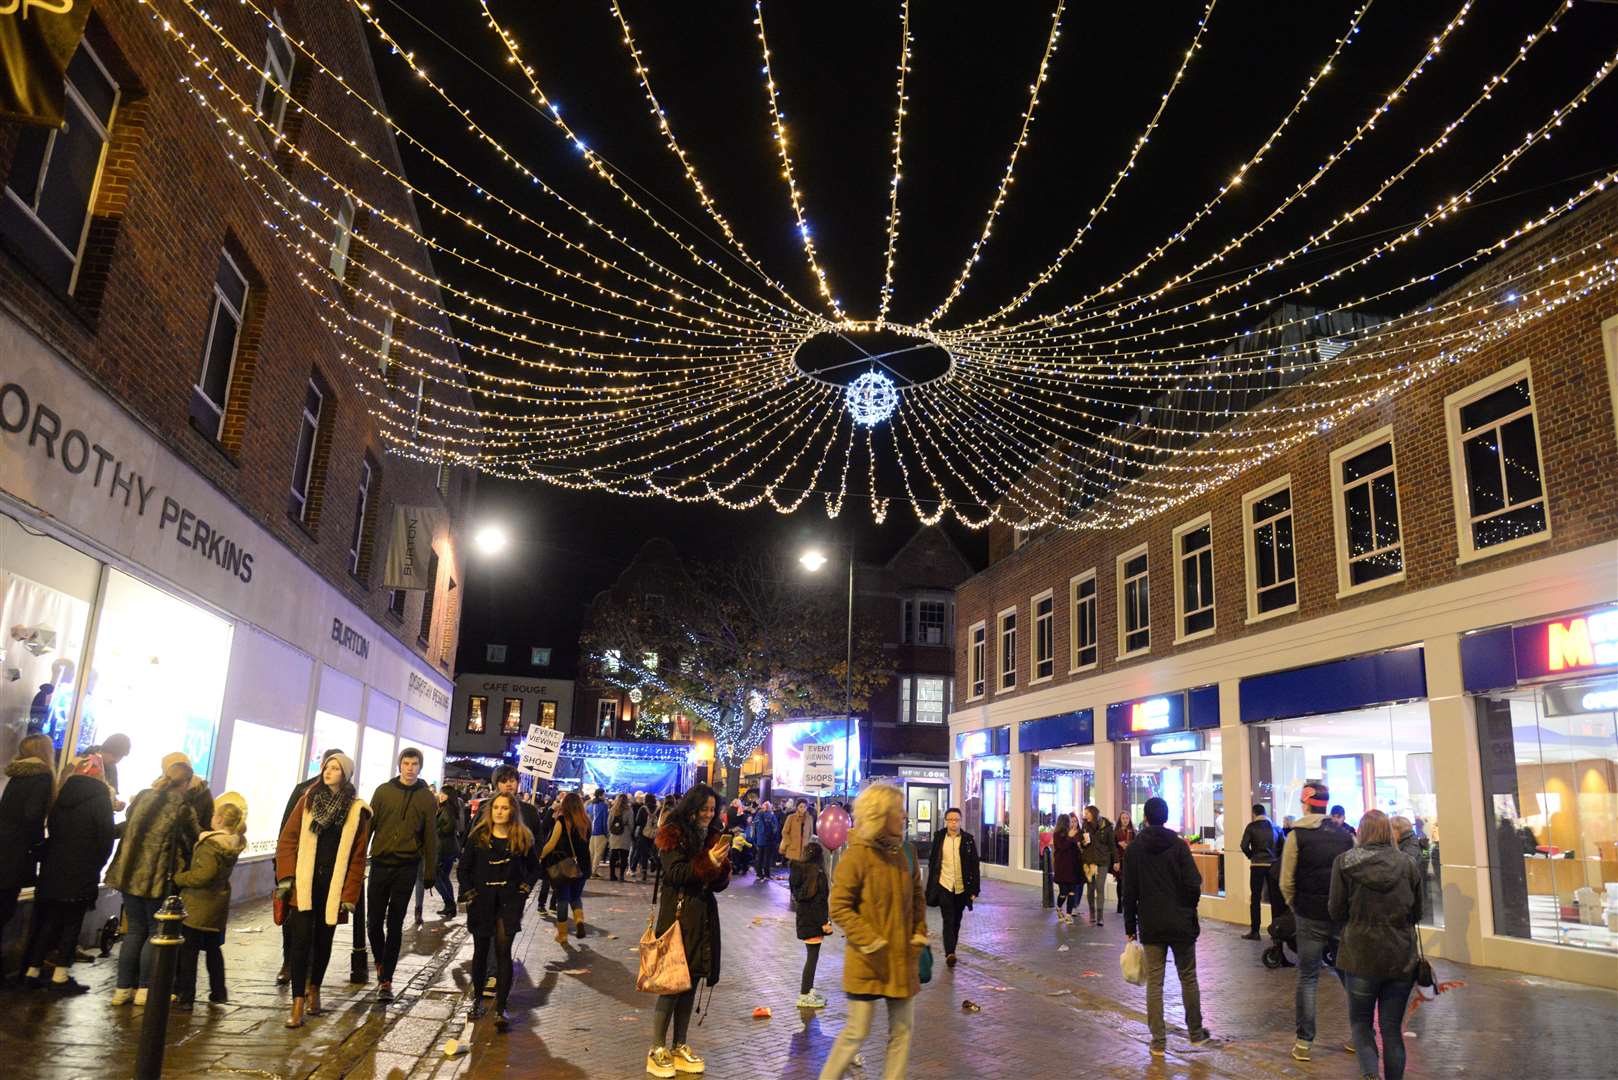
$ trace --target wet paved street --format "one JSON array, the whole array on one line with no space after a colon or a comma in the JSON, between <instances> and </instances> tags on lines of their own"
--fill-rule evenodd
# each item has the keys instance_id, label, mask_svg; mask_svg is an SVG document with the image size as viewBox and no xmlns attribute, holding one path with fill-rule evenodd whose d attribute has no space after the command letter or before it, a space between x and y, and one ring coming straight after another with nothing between
<instances>
[{"instance_id":1,"label":"wet paved street","mask_svg":"<svg viewBox=\"0 0 1618 1080\"><path fill-rule=\"evenodd\" d=\"M642 1076L652 1000L634 990L635 944L646 920L650 886L593 882L586 893L589 923L602 929L563 951L548 924L530 916L519 939L512 1033L498 1036L487 1019L477 1029L470 1052L448 1059L441 1046L461 1028L472 946L460 919L446 925L433 918L408 933L398 976L399 1000L384 1009L369 988L347 985L349 930L341 927L326 988L327 1014L294 1033L284 1030L286 992L273 986L280 941L265 904L237 907L229 934L230 1005L206 1006L203 986L195 1014L170 1017L167 1077L462 1078L466 1077L631 1078ZM1143 989L1124 984L1117 965L1123 919L1109 916L1105 928L1058 928L1033 889L987 882L984 900L966 918L960 965L951 973L941 962L917 1009L912 1078L1053 1076L1175 1078L1358 1077L1354 1058L1341 1049L1348 1035L1345 998L1335 979L1321 981L1319 1035L1312 1064L1290 1059L1293 972L1267 972L1239 927L1205 922L1199 964L1206 1022L1229 1043L1215 1052L1193 1052L1178 1031L1163 1062L1148 1059ZM1408 1026L1409 1076L1589 1079L1618 1076L1618 993L1441 961L1439 978L1467 984L1418 1010ZM805 1018L794 1006L802 957L782 885L756 884L748 877L723 894L724 976L692 1041L715 1078L814 1078L847 1014L840 987L841 937L824 948L818 983L832 1005ZM112 960L80 965L75 974L97 990L75 1000L11 990L0 999L3 1079L131 1076L141 1010L109 1005ZM878 1017L860 1077L879 1077L885 1022ZM1178 990L1171 973L1168 994L1171 1025L1179 1021ZM771 1006L773 1019L751 1019L757 1005ZM982 1005L981 1012L962 1011L965 999Z\"/></svg>"}]
</instances>

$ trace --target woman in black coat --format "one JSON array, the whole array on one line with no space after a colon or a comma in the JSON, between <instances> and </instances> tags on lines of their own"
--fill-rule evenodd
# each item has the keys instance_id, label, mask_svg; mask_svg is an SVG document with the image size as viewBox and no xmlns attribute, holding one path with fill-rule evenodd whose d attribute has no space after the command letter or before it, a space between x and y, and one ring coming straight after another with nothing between
<instances>
[{"instance_id":1,"label":"woman in black coat","mask_svg":"<svg viewBox=\"0 0 1618 1080\"><path fill-rule=\"evenodd\" d=\"M508 1028L506 1009L513 977L512 941L520 928L525 900L539 874L537 847L531 831L523 823L515 795L497 794L471 833L460 858L459 877L462 901L468 904L467 923L474 940L471 1017L475 1020L484 1016L481 994L486 982L490 953L494 953L496 972L496 1029L504 1033Z\"/></svg>"},{"instance_id":2,"label":"woman in black coat","mask_svg":"<svg viewBox=\"0 0 1618 1080\"><path fill-rule=\"evenodd\" d=\"M1056 821L1052 838L1052 863L1053 879L1057 887L1056 905L1059 922L1065 923L1073 921L1073 910L1082 880L1081 873L1079 831L1073 818L1066 814L1061 814Z\"/></svg>"},{"instance_id":3,"label":"woman in black coat","mask_svg":"<svg viewBox=\"0 0 1618 1080\"><path fill-rule=\"evenodd\" d=\"M685 795L658 831L656 845L661 857L663 881L655 932L659 936L668 930L678 917L692 985L685 993L659 996L654 1015L654 1042L647 1058L647 1072L654 1076L672 1077L676 1071L701 1072L704 1064L686 1042L698 987L704 980L710 987L718 983L721 967L721 933L716 894L728 886L730 875L730 839L715 823L718 794L706 784L697 784ZM673 1043L668 1041L670 1021L673 1025Z\"/></svg>"},{"instance_id":4,"label":"woman in black coat","mask_svg":"<svg viewBox=\"0 0 1618 1080\"><path fill-rule=\"evenodd\" d=\"M32 988L44 986L57 993L80 994L89 988L70 977L83 917L97 898L101 874L114 845L112 792L104 779L100 756L91 754L80 759L73 774L63 784L50 811L48 821L49 838L46 843L35 889L34 911L25 961L26 983ZM57 959L50 983L41 982L43 966L50 955Z\"/></svg>"},{"instance_id":5,"label":"woman in black coat","mask_svg":"<svg viewBox=\"0 0 1618 1080\"><path fill-rule=\"evenodd\" d=\"M7 782L0 796L0 934L15 913L21 888L34 883L39 851L53 792L55 749L49 737L35 734L23 739L15 757L5 770Z\"/></svg>"}]
</instances>

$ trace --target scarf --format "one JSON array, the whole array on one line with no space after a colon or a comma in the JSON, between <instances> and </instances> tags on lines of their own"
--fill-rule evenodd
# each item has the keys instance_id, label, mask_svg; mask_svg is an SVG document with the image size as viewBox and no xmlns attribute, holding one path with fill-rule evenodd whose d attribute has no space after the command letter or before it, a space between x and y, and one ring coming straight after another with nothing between
<instances>
[{"instance_id":1,"label":"scarf","mask_svg":"<svg viewBox=\"0 0 1618 1080\"><path fill-rule=\"evenodd\" d=\"M345 784L335 791L324 783L317 783L310 790L305 800L310 831L317 835L335 825L340 826L345 820L355 796L351 787Z\"/></svg>"}]
</instances>

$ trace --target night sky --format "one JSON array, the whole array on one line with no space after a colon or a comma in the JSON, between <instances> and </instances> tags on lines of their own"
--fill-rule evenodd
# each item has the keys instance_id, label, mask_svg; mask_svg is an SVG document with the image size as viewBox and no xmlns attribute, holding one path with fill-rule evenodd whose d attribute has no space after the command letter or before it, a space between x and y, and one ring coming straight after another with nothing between
<instances>
[{"instance_id":1,"label":"night sky","mask_svg":"<svg viewBox=\"0 0 1618 1080\"><path fill-rule=\"evenodd\" d=\"M554 646L563 675L571 666L583 606L654 535L697 557L853 535L863 559L886 559L916 527L910 509L898 503L882 527L858 504L831 523L817 505L788 519L768 508L744 513L484 478L475 516L505 521L516 542L496 564L471 568L464 610L462 667L481 665L483 640ZM893 319L919 321L943 299L983 225L1019 125L1055 8L1049 3L955 4L914 2ZM1261 3L1221 0L1181 89L1108 214L1029 311L1046 311L1115 277L1188 220L1276 126L1361 6L1341 0ZM1050 261L1111 183L1181 60L1204 6L1201 2L1096 5L1072 3L1009 198L951 323L993 311ZM874 318L882 279L900 26L898 2L776 1L763 5L775 75L818 256L845 311ZM759 262L808 304L815 294L773 148L751 3L631 0L623 5L667 116L715 200ZM631 190L750 284L765 289L723 249L652 122L608 0L491 0L548 93L588 144L630 179ZM1350 45L1261 165L1151 276L1151 284L1192 264L1265 214L1320 164L1404 75L1461 4L1373 1ZM1437 154L1320 254L1302 257L1279 277L1289 284L1364 251L1477 176L1577 90L1618 45L1618 4L1579 0L1553 35ZM1558 6L1549 2L1484 0L1406 97L1309 197L1233 257L1227 274L1285 250L1358 201L1436 135ZM375 15L513 153L569 197L626 232L636 221L536 108L475 3L375 0ZM1312 303L1344 300L1456 259L1618 164L1618 76L1603 85L1548 146L1532 151L1458 217ZM491 190L562 221L383 48L375 53L391 115ZM406 148L410 178L471 213L491 214L476 196ZM424 224L444 242L470 246L465 231L423 211ZM438 259L441 276L490 296L495 288ZM952 529L970 559L984 560L983 536ZM1390 314L1413 306L1422 294L1406 292Z\"/></svg>"}]
</instances>

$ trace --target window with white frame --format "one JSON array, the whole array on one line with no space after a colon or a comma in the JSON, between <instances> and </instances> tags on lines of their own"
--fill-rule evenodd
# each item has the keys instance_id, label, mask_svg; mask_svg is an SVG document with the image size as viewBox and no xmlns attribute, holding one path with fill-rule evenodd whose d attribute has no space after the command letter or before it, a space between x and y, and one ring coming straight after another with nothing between
<instances>
[{"instance_id":1,"label":"window with white frame","mask_svg":"<svg viewBox=\"0 0 1618 1080\"><path fill-rule=\"evenodd\" d=\"M975 699L983 696L986 688L986 623L980 622L972 625L970 629L970 637L968 655L969 677L969 696Z\"/></svg>"},{"instance_id":2,"label":"window with white frame","mask_svg":"<svg viewBox=\"0 0 1618 1080\"><path fill-rule=\"evenodd\" d=\"M362 458L355 511L348 558L350 575L360 576L367 563L369 540L366 530L371 488L374 474L374 465L370 454L365 454Z\"/></svg>"},{"instance_id":3,"label":"window with white frame","mask_svg":"<svg viewBox=\"0 0 1618 1080\"><path fill-rule=\"evenodd\" d=\"M377 370L385 381L391 378L391 374L395 315L392 311L385 313L380 328Z\"/></svg>"},{"instance_id":4,"label":"window with white frame","mask_svg":"<svg viewBox=\"0 0 1618 1080\"><path fill-rule=\"evenodd\" d=\"M1033 618L1031 681L1036 682L1050 679L1054 673L1054 605L1053 592L1048 590L1031 599L1031 610Z\"/></svg>"},{"instance_id":5,"label":"window with white frame","mask_svg":"<svg viewBox=\"0 0 1618 1080\"><path fill-rule=\"evenodd\" d=\"M1017 610L1012 608L1000 613L998 621L999 639L1000 645L997 692L1003 690L1014 688L1016 684L1016 662Z\"/></svg>"},{"instance_id":6,"label":"window with white frame","mask_svg":"<svg viewBox=\"0 0 1618 1080\"><path fill-rule=\"evenodd\" d=\"M194 388L192 417L209 437L219 438L232 384L248 295L248 282L229 252L221 250L217 268L201 372Z\"/></svg>"},{"instance_id":7,"label":"window with white frame","mask_svg":"<svg viewBox=\"0 0 1618 1080\"><path fill-rule=\"evenodd\" d=\"M27 126L17 129L16 143L0 207L0 231L17 242L16 251L33 269L58 289L71 294L75 287L91 219L91 210L106 154L114 114L120 100L120 88L87 41L82 42L68 64L64 89L65 122L61 128Z\"/></svg>"},{"instance_id":8,"label":"window with white frame","mask_svg":"<svg viewBox=\"0 0 1618 1080\"><path fill-rule=\"evenodd\" d=\"M351 198L345 195L339 204L336 223L329 256L329 267L334 277L340 280L344 279L347 272L356 208Z\"/></svg>"},{"instance_id":9,"label":"window with white frame","mask_svg":"<svg viewBox=\"0 0 1618 1080\"><path fill-rule=\"evenodd\" d=\"M506 662L508 648L506 644L491 644L485 644L485 660L489 663L502 664Z\"/></svg>"},{"instance_id":10,"label":"window with white frame","mask_svg":"<svg viewBox=\"0 0 1618 1080\"><path fill-rule=\"evenodd\" d=\"M1292 496L1289 475L1245 495L1243 501L1245 555L1249 622L1296 610L1298 602Z\"/></svg>"},{"instance_id":11,"label":"window with white frame","mask_svg":"<svg viewBox=\"0 0 1618 1080\"><path fill-rule=\"evenodd\" d=\"M1014 550L1020 549L1031 537L1033 528L1030 518L1025 517L1014 525L1013 538L1013 546Z\"/></svg>"},{"instance_id":12,"label":"window with white frame","mask_svg":"<svg viewBox=\"0 0 1618 1080\"><path fill-rule=\"evenodd\" d=\"M268 30L264 70L257 96L256 110L277 134L283 132L288 106L295 56L279 12L275 12Z\"/></svg>"},{"instance_id":13,"label":"window with white frame","mask_svg":"<svg viewBox=\"0 0 1618 1080\"><path fill-rule=\"evenodd\" d=\"M1176 640L1181 642L1213 633L1216 624L1211 520L1211 515L1207 514L1175 529L1173 536L1178 569L1175 579L1176 610L1178 618Z\"/></svg>"},{"instance_id":14,"label":"window with white frame","mask_svg":"<svg viewBox=\"0 0 1618 1080\"><path fill-rule=\"evenodd\" d=\"M616 673L620 671L622 664L621 649L609 649L604 652L602 662L603 669L608 673Z\"/></svg>"},{"instance_id":15,"label":"window with white frame","mask_svg":"<svg viewBox=\"0 0 1618 1080\"><path fill-rule=\"evenodd\" d=\"M1098 661L1098 640L1096 570L1092 569L1070 580L1070 633L1071 651L1070 666L1074 672L1095 666Z\"/></svg>"},{"instance_id":16,"label":"window with white frame","mask_svg":"<svg viewBox=\"0 0 1618 1080\"><path fill-rule=\"evenodd\" d=\"M906 598L901 601L901 644L912 644L915 640L914 610L916 605L912 599Z\"/></svg>"},{"instance_id":17,"label":"window with white frame","mask_svg":"<svg viewBox=\"0 0 1618 1080\"><path fill-rule=\"evenodd\" d=\"M1525 361L1445 399L1455 493L1460 560L1509 550L1547 538L1550 532L1536 412L1529 366Z\"/></svg>"},{"instance_id":18,"label":"window with white frame","mask_svg":"<svg viewBox=\"0 0 1618 1080\"><path fill-rule=\"evenodd\" d=\"M1144 544L1117 557L1118 655L1123 658L1147 652L1150 648L1150 627L1148 546Z\"/></svg>"},{"instance_id":19,"label":"window with white frame","mask_svg":"<svg viewBox=\"0 0 1618 1080\"><path fill-rule=\"evenodd\" d=\"M324 394L316 380L312 377L306 385L306 398L300 421L294 470L290 492L289 510L298 520L312 524L310 496L315 470L316 450L324 403Z\"/></svg>"},{"instance_id":20,"label":"window with white frame","mask_svg":"<svg viewBox=\"0 0 1618 1080\"><path fill-rule=\"evenodd\" d=\"M1396 464L1391 428L1385 428L1332 453L1330 460L1334 490L1339 593L1346 594L1398 581L1403 578L1402 535L1397 488Z\"/></svg>"},{"instance_id":21,"label":"window with white frame","mask_svg":"<svg viewBox=\"0 0 1618 1080\"><path fill-rule=\"evenodd\" d=\"M619 701L614 698L604 698L598 699L597 722L597 736L610 738L614 735L619 712Z\"/></svg>"},{"instance_id":22,"label":"window with white frame","mask_svg":"<svg viewBox=\"0 0 1618 1080\"><path fill-rule=\"evenodd\" d=\"M948 680L943 677L919 676L903 676L900 680L899 718L901 723L940 725L945 722L948 711Z\"/></svg>"},{"instance_id":23,"label":"window with white frame","mask_svg":"<svg viewBox=\"0 0 1618 1080\"><path fill-rule=\"evenodd\" d=\"M916 615L917 623L915 640L917 644L935 646L949 645L949 605L948 600L921 598L916 601Z\"/></svg>"}]
</instances>

